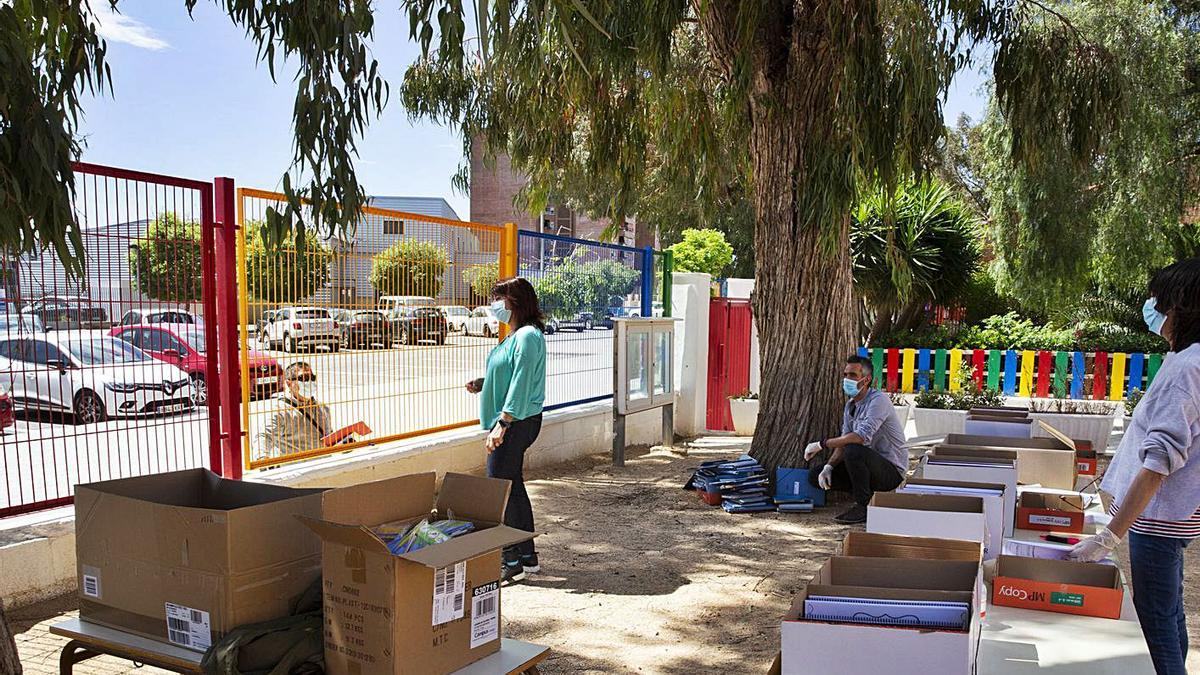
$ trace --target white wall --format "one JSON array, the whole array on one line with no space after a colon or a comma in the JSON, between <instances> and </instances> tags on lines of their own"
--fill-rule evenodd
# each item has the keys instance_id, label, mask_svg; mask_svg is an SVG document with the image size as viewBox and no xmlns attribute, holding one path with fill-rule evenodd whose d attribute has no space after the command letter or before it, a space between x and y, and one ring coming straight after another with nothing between
<instances>
[{"instance_id":1,"label":"white wall","mask_svg":"<svg viewBox=\"0 0 1200 675\"><path fill-rule=\"evenodd\" d=\"M706 430L706 405L708 370L708 353L711 276L706 274L690 273L673 273L671 317L684 319L676 327L675 361L676 387L679 397L675 412L675 426L677 433L687 436L699 435Z\"/></svg>"}]
</instances>

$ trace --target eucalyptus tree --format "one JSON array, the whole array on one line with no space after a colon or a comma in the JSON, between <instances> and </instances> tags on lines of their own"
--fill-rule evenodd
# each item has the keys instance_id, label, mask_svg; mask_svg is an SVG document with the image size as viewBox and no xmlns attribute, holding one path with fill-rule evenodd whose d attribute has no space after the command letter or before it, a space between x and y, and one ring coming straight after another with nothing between
<instances>
[{"instance_id":1,"label":"eucalyptus tree","mask_svg":"<svg viewBox=\"0 0 1200 675\"><path fill-rule=\"evenodd\" d=\"M799 463L804 441L837 433L841 401L837 365L853 347L858 326L851 295L850 207L861 189L923 171L944 131L940 105L953 75L973 57L991 61L998 103L1014 132L1008 161L1037 170L1052 158L1087 165L1123 109L1122 82L1109 54L1070 24L1053 5L1032 0L523 0L482 0L469 8L451 0L406 0L413 33L427 56L406 75L403 97L410 112L457 124L466 142L479 137L494 151L505 151L536 185L549 186L561 166L579 166L608 186L615 216L635 207L645 192L649 163L688 168L697 175L697 200L712 195L727 171L744 173L755 222L755 316L761 342L762 382L760 415L751 452L768 466Z\"/></svg>"}]
</instances>

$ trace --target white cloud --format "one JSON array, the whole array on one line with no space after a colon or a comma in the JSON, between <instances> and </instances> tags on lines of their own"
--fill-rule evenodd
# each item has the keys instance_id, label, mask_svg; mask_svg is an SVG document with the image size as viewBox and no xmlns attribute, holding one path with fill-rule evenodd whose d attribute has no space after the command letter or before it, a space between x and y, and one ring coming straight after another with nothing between
<instances>
[{"instance_id":1,"label":"white cloud","mask_svg":"<svg viewBox=\"0 0 1200 675\"><path fill-rule=\"evenodd\" d=\"M141 22L129 16L117 13L107 6L102 6L95 14L98 35L111 42L128 44L132 46L153 51L158 51L168 48L169 44L155 35L152 29Z\"/></svg>"}]
</instances>

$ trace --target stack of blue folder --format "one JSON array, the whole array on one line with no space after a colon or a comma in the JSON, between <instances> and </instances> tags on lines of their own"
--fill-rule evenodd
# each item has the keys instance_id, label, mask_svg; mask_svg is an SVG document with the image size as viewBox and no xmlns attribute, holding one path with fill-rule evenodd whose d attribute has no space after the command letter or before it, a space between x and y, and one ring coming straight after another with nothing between
<instances>
[{"instance_id":1,"label":"stack of blue folder","mask_svg":"<svg viewBox=\"0 0 1200 675\"><path fill-rule=\"evenodd\" d=\"M775 510L774 502L768 492L769 480L767 471L755 460L746 454L735 460L729 461L717 460L702 463L686 487L712 492L719 492L722 496L722 508L729 513L749 513Z\"/></svg>"}]
</instances>

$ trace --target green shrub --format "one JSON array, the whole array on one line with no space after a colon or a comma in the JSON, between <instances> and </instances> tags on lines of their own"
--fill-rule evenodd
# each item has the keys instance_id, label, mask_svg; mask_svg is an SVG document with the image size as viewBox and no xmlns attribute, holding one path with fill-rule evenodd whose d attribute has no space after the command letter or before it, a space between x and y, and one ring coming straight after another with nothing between
<instances>
[{"instance_id":1,"label":"green shrub","mask_svg":"<svg viewBox=\"0 0 1200 675\"><path fill-rule=\"evenodd\" d=\"M373 261L369 280L381 295L409 295L437 297L442 289L447 261L447 256L442 246L435 242L416 240L402 240L379 253Z\"/></svg>"}]
</instances>

